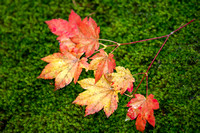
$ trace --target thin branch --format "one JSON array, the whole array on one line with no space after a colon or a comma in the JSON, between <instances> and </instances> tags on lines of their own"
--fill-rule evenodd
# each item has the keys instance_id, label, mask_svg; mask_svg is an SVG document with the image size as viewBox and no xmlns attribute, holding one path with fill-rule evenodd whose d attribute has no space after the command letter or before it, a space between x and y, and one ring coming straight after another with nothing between
<instances>
[{"instance_id":1,"label":"thin branch","mask_svg":"<svg viewBox=\"0 0 200 133\"><path fill-rule=\"evenodd\" d=\"M163 38L169 36L167 35L163 36L154 38L147 39L138 41L127 43L120 43L120 45L127 45L141 42L152 40ZM107 47L114 46L118 46L116 45L107 45Z\"/></svg>"},{"instance_id":2,"label":"thin branch","mask_svg":"<svg viewBox=\"0 0 200 133\"><path fill-rule=\"evenodd\" d=\"M135 93L139 87L146 76L146 75L148 72L153 63L160 52L167 41L169 37L171 34L169 34L166 39L164 43L163 43L161 47L152 61L147 70L139 84L133 93L134 95Z\"/></svg>"},{"instance_id":3,"label":"thin branch","mask_svg":"<svg viewBox=\"0 0 200 133\"><path fill-rule=\"evenodd\" d=\"M105 39L98 39L98 40L110 42L117 44L119 43L116 42L111 40ZM116 44L116 46L117 46L117 45Z\"/></svg>"},{"instance_id":4,"label":"thin branch","mask_svg":"<svg viewBox=\"0 0 200 133\"><path fill-rule=\"evenodd\" d=\"M180 27L174 31L170 33L170 35L176 32L186 26L196 20L194 19L192 20L186 24Z\"/></svg>"},{"instance_id":5,"label":"thin branch","mask_svg":"<svg viewBox=\"0 0 200 133\"><path fill-rule=\"evenodd\" d=\"M112 49L114 50L110 53L112 53L122 44L117 43L119 44L114 48L116 49Z\"/></svg>"},{"instance_id":6,"label":"thin branch","mask_svg":"<svg viewBox=\"0 0 200 133\"><path fill-rule=\"evenodd\" d=\"M171 35L181 29L194 21L196 19L194 19L192 20L186 24L182 26L170 33L171 34L166 35L167 38L166 39L159 50L154 58L148 68L142 79L137 87L133 93L133 96L137 90L146 76L147 73L148 75L148 72L156 58L164 46L167 41Z\"/></svg>"},{"instance_id":7,"label":"thin branch","mask_svg":"<svg viewBox=\"0 0 200 133\"><path fill-rule=\"evenodd\" d=\"M142 40L133 42L125 43L119 43L122 45L127 45L141 42L152 40L163 38L168 36L169 35L171 35L181 29L194 21L196 20L194 19L192 20L186 24L180 27L174 31L170 33L170 34L159 37L158 37L147 39ZM118 46L116 45L107 45L107 47L114 46ZM115 43L117 42L112 41Z\"/></svg>"},{"instance_id":8,"label":"thin branch","mask_svg":"<svg viewBox=\"0 0 200 133\"><path fill-rule=\"evenodd\" d=\"M127 45L141 42L152 40L163 38L169 36L167 35L163 36L154 38L147 39L138 41L127 43L121 43L121 45Z\"/></svg>"},{"instance_id":9,"label":"thin branch","mask_svg":"<svg viewBox=\"0 0 200 133\"><path fill-rule=\"evenodd\" d=\"M168 39L171 34L169 35L168 35L165 41L162 45L161 47L152 61L147 70L146 72L147 74L149 70L156 58L164 46Z\"/></svg>"},{"instance_id":10,"label":"thin branch","mask_svg":"<svg viewBox=\"0 0 200 133\"><path fill-rule=\"evenodd\" d=\"M146 97L148 97L148 74L146 72Z\"/></svg>"}]
</instances>

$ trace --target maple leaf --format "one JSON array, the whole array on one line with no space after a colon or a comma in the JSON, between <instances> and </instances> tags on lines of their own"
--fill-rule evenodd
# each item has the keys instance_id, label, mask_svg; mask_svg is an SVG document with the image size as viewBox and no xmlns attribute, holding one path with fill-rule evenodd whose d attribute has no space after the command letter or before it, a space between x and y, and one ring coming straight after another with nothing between
<instances>
[{"instance_id":1,"label":"maple leaf","mask_svg":"<svg viewBox=\"0 0 200 133\"><path fill-rule=\"evenodd\" d=\"M42 60L49 63L44 69L38 78L48 79L52 79L55 78L55 90L62 88L70 83L74 77L74 83L76 83L82 71L82 68L86 68L87 69L89 65L87 62L87 58L84 57L80 59L79 60L80 56L75 56L71 53L67 52L69 53L62 54L64 53L55 53L46 57L42 58Z\"/></svg>"},{"instance_id":2,"label":"maple leaf","mask_svg":"<svg viewBox=\"0 0 200 133\"><path fill-rule=\"evenodd\" d=\"M106 115L108 117L117 109L118 105L118 96L119 90L116 90L118 89L112 87L110 82L104 78L104 76L102 76L102 77L95 85L95 79L91 78L84 79L78 82L81 86L83 88L87 90L79 94L79 96L74 100L76 101L72 102L81 105L87 105L85 113L85 116L92 114L93 114L99 111L103 108Z\"/></svg>"},{"instance_id":3,"label":"maple leaf","mask_svg":"<svg viewBox=\"0 0 200 133\"><path fill-rule=\"evenodd\" d=\"M78 24L79 34L78 34L70 39L72 40L72 41L77 44L76 48L78 48L78 52L85 52L86 57L88 57L92 55L95 51L96 50L98 50L99 46L99 42L98 42L100 30L100 27L97 27L97 25L95 21L91 18L88 19L87 16L82 22Z\"/></svg>"},{"instance_id":4,"label":"maple leaf","mask_svg":"<svg viewBox=\"0 0 200 133\"><path fill-rule=\"evenodd\" d=\"M72 10L69 16L69 22L65 20L61 19L54 19L47 21L46 22L52 33L59 36L57 39L60 43L60 50L62 53L67 51L68 52L75 51L79 53L87 52L85 53L87 58L92 55L95 52L93 51L98 50L99 46L99 42L98 42L100 30L100 27L97 27L97 25L95 21L91 18L88 19L87 17L81 21L81 19L79 15L78 15Z\"/></svg>"},{"instance_id":5,"label":"maple leaf","mask_svg":"<svg viewBox=\"0 0 200 133\"><path fill-rule=\"evenodd\" d=\"M69 16L69 23L67 20L59 19L61 18L57 19L54 19L46 21L45 21L47 24L52 33L53 33L61 38L63 38L60 36L64 35L69 38L70 37L72 37L76 35L77 33L78 35L78 24L82 23L81 22L81 19L79 15L77 15L72 9L71 12Z\"/></svg>"},{"instance_id":6,"label":"maple leaf","mask_svg":"<svg viewBox=\"0 0 200 133\"><path fill-rule=\"evenodd\" d=\"M117 72L118 73L112 73L108 74L108 77L112 80L113 84L113 86L115 86L119 88L120 89L121 89L120 93L122 94L128 89L129 92L132 92L133 86L133 82L135 82L135 80L132 75L129 69L128 68L126 69L123 67L119 66L115 68Z\"/></svg>"},{"instance_id":7,"label":"maple leaf","mask_svg":"<svg viewBox=\"0 0 200 133\"><path fill-rule=\"evenodd\" d=\"M71 41L70 37L72 37L78 34L78 25L81 21L80 15L79 17L73 10L72 10L69 16L69 22L65 20L58 18L60 19L54 19L47 21L45 21L47 24L52 33L53 33L58 36L57 40L59 40L60 44L60 50L62 53L65 52L70 52L75 48L76 44Z\"/></svg>"},{"instance_id":8,"label":"maple leaf","mask_svg":"<svg viewBox=\"0 0 200 133\"><path fill-rule=\"evenodd\" d=\"M58 36L63 35L65 33L66 35L66 33L70 34L71 33L67 31L69 31L69 26L68 21L64 20L59 18L60 19L54 19L47 21L45 21L52 33L53 33Z\"/></svg>"},{"instance_id":9,"label":"maple leaf","mask_svg":"<svg viewBox=\"0 0 200 133\"><path fill-rule=\"evenodd\" d=\"M128 103L127 106L130 107L128 110L127 116L132 120L136 118L137 116L136 125L137 130L142 131L146 130L145 129L146 123L147 120L154 128L155 126L155 119L153 110L159 108L159 104L157 100L152 98L154 97L151 93L146 99L143 95L139 94L135 94L135 98L131 99Z\"/></svg>"},{"instance_id":10,"label":"maple leaf","mask_svg":"<svg viewBox=\"0 0 200 133\"><path fill-rule=\"evenodd\" d=\"M109 54L108 56L107 53L103 50L101 48L100 53L95 54L94 56L89 59L92 59L91 63L90 61L89 69L91 70L95 70L95 84L102 76L103 73L104 75L110 73L112 73L114 68L115 68L116 64L115 65L115 60L113 58L114 55L110 53Z\"/></svg>"}]
</instances>

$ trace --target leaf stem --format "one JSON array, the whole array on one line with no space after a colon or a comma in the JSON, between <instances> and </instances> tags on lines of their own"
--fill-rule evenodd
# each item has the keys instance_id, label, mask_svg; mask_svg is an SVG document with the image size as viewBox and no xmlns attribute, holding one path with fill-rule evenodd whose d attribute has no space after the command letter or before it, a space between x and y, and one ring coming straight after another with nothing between
<instances>
[{"instance_id":1,"label":"leaf stem","mask_svg":"<svg viewBox=\"0 0 200 133\"><path fill-rule=\"evenodd\" d=\"M116 42L111 40L105 39L98 39L98 40L111 42L114 43L119 44ZM108 46L108 45L107 44L107 46ZM116 46L117 46L117 45L116 44Z\"/></svg>"},{"instance_id":2,"label":"leaf stem","mask_svg":"<svg viewBox=\"0 0 200 133\"><path fill-rule=\"evenodd\" d=\"M129 95L125 93L123 94L129 97L133 97L133 95Z\"/></svg>"},{"instance_id":3,"label":"leaf stem","mask_svg":"<svg viewBox=\"0 0 200 133\"><path fill-rule=\"evenodd\" d=\"M104 47L103 49L106 49L107 47L108 46L102 43L98 43Z\"/></svg>"}]
</instances>

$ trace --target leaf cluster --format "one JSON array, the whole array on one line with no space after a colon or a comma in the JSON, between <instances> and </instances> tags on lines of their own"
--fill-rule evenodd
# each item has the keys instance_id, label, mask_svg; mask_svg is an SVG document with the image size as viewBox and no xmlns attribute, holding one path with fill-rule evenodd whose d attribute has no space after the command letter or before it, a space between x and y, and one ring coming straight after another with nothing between
<instances>
[{"instance_id":1,"label":"leaf cluster","mask_svg":"<svg viewBox=\"0 0 200 133\"><path fill-rule=\"evenodd\" d=\"M72 132L76 131L81 132L137 132L135 126L135 121L128 121L124 122L128 108L123 107L131 100L129 98L119 95L118 109L107 119L103 110L96 114L84 117L84 111L85 107L75 106L72 102L83 89L78 85L71 84L63 89L53 92L54 86L54 80L39 80L36 78L41 72L47 63L39 60L43 57L59 51L59 45L55 35L51 34L47 26L44 22L51 19L60 18L66 19L71 9L77 12L81 17L90 16L102 27L100 34L101 38L108 38L120 42L130 42L162 35L167 34L181 25L195 18L198 20L170 37L169 41L164 47L149 72L149 92L155 95L160 104L160 109L155 112L156 120L156 124L155 128L147 124L145 132L199 132L199 90L199 77L200 73L199 54L200 27L198 18L200 13L198 9L200 4L198 0L182 1L173 0L165 1L138 1L140 0L128 1L124 0L120 1L94 0L95 1L85 0L76 1L76 7L71 0L64 1L56 0L40 0L36 1L24 0L1 0L0 3L0 94L0 132ZM163 40L162 39L132 45L122 46L114 52L117 67L122 66L129 69L133 73L143 72L148 66L161 45ZM89 71L87 72L83 69L80 80L89 77L93 77L93 72ZM135 84L137 85L141 76L136 74L135 79ZM146 94L144 89L138 89L138 93ZM146 87L142 83L141 88ZM108 51L113 49L108 48Z\"/></svg>"}]
</instances>

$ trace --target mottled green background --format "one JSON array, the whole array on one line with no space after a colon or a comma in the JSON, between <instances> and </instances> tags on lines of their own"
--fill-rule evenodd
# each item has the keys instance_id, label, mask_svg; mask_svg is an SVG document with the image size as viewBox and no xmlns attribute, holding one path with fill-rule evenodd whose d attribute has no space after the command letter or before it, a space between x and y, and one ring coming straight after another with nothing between
<instances>
[{"instance_id":1,"label":"mottled green background","mask_svg":"<svg viewBox=\"0 0 200 133\"><path fill-rule=\"evenodd\" d=\"M131 98L119 95L119 105L117 110L107 119L103 110L95 114L84 117L84 113L85 107L72 104L73 100L77 97L79 93L84 91L80 86L73 83L64 88L54 92L54 80L36 79L47 63L39 59L59 51L59 45L55 35L51 33L44 21L56 18L68 19L68 15L72 9L82 17L91 16L101 28L100 38L108 39L120 42L130 42L165 35L183 25L193 19L196 19L196 21L172 35L155 61L149 72L149 93L153 93L160 104L160 109L155 111L156 123L155 129L147 123L145 132L187 132L196 133L200 132L200 104L199 106L200 98L200 61L200 4L200 0L150 0L95 0L91 2L90 0L77 0L69 1L57 0L0 0L0 131L5 133L14 132L72 132L76 131L81 132L137 132L135 125L135 120L131 121L125 121L127 110L126 104ZM130 69L132 74L144 72L159 49L165 39L156 40L124 46L120 46L114 53L117 66L123 66ZM86 74L85 69L79 78L94 77L91 71ZM145 94L145 81L139 88L138 93ZM135 76L137 86L143 75ZM111 51L114 48L108 48L107 52Z\"/></svg>"}]
</instances>

